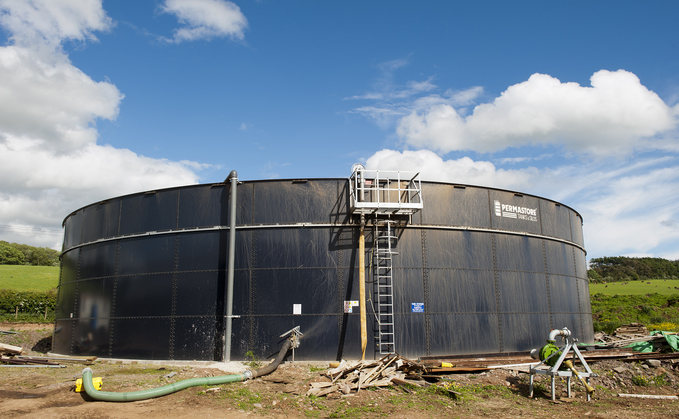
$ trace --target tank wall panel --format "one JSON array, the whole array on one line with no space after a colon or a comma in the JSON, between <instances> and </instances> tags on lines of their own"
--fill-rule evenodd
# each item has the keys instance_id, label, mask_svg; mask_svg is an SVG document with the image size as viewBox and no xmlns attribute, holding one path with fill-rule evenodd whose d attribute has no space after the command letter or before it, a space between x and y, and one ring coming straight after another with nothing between
<instances>
[{"instance_id":1,"label":"tank wall panel","mask_svg":"<svg viewBox=\"0 0 679 419\"><path fill-rule=\"evenodd\" d=\"M116 357L134 359L139 359L162 360L170 359L170 317L163 318L146 318L142 319L124 318L119 318L114 320L113 345L112 350Z\"/></svg>"},{"instance_id":2,"label":"tank wall panel","mask_svg":"<svg viewBox=\"0 0 679 419\"><path fill-rule=\"evenodd\" d=\"M156 236L135 238L120 241L119 260L119 268L118 273L121 275L148 274L162 272L172 272L174 268L175 238L173 235Z\"/></svg>"},{"instance_id":3,"label":"tank wall panel","mask_svg":"<svg viewBox=\"0 0 679 419\"><path fill-rule=\"evenodd\" d=\"M223 290L220 290L219 272L215 271L209 272L196 272L178 273L176 276L176 282L175 315L180 316L212 316L213 320L219 304L223 298Z\"/></svg>"},{"instance_id":4,"label":"tank wall panel","mask_svg":"<svg viewBox=\"0 0 679 419\"><path fill-rule=\"evenodd\" d=\"M224 232L220 231L208 231L210 232L190 233L179 235L179 254L177 266L179 271L199 271L225 269L228 249L228 231ZM174 245L174 242L169 243L163 242L163 246Z\"/></svg>"},{"instance_id":5,"label":"tank wall panel","mask_svg":"<svg viewBox=\"0 0 679 419\"><path fill-rule=\"evenodd\" d=\"M524 236L518 236L495 234L496 244L497 269L502 270L528 272L545 272L542 241Z\"/></svg>"},{"instance_id":6,"label":"tank wall panel","mask_svg":"<svg viewBox=\"0 0 679 419\"><path fill-rule=\"evenodd\" d=\"M74 282L63 283L60 285L59 296L59 300L56 306L56 318L69 319L76 315L77 282L73 281Z\"/></svg>"},{"instance_id":7,"label":"tank wall panel","mask_svg":"<svg viewBox=\"0 0 679 419\"><path fill-rule=\"evenodd\" d=\"M254 301L257 281L257 275L248 271L234 271L234 278L233 315L257 314L253 311L255 307ZM226 274L221 280L222 286L218 288L216 297L219 305L219 299L224 300L226 289ZM218 315L224 315L218 311Z\"/></svg>"},{"instance_id":8,"label":"tank wall panel","mask_svg":"<svg viewBox=\"0 0 679 419\"><path fill-rule=\"evenodd\" d=\"M103 318L109 318L111 315L111 302L110 297L114 291L114 278L101 278L95 279L78 281L78 300L79 298L77 318L89 318L94 319L90 325L95 329L103 324L95 319Z\"/></svg>"},{"instance_id":9,"label":"tank wall panel","mask_svg":"<svg viewBox=\"0 0 679 419\"><path fill-rule=\"evenodd\" d=\"M422 269L395 269L394 274L393 301L395 313L410 313L412 303L425 303L422 272ZM375 288L370 284L366 286L367 292L369 287L373 297L375 293ZM370 307L368 309L369 313L374 313ZM359 301L357 293L354 298Z\"/></svg>"},{"instance_id":10,"label":"tank wall panel","mask_svg":"<svg viewBox=\"0 0 679 419\"><path fill-rule=\"evenodd\" d=\"M81 249L77 248L72 250L71 250L62 255L62 263L60 280L60 284L62 284L74 281L78 279L78 274L80 258L80 253Z\"/></svg>"},{"instance_id":11,"label":"tank wall panel","mask_svg":"<svg viewBox=\"0 0 679 419\"><path fill-rule=\"evenodd\" d=\"M72 323L75 329L73 334L80 337L73 342L71 355L76 356L88 356L107 357L109 346L109 319L97 319L79 318ZM92 327L94 322L97 327Z\"/></svg>"},{"instance_id":12,"label":"tank wall panel","mask_svg":"<svg viewBox=\"0 0 679 419\"><path fill-rule=\"evenodd\" d=\"M433 269L429 271L430 290L437 290L429 295L429 306L425 308L427 312L438 313L473 313L496 312L495 298L494 280L492 271L487 270L483 271L438 269Z\"/></svg>"},{"instance_id":13,"label":"tank wall panel","mask_svg":"<svg viewBox=\"0 0 679 419\"><path fill-rule=\"evenodd\" d=\"M256 183L245 183L247 184L238 185L237 192L237 204L236 225L251 225L255 224L254 215L254 199L256 187ZM230 219L230 204L228 200L230 196L230 191L223 198L221 202L222 208L222 212L228 214L222 223L222 225L229 225Z\"/></svg>"},{"instance_id":14,"label":"tank wall panel","mask_svg":"<svg viewBox=\"0 0 679 419\"><path fill-rule=\"evenodd\" d=\"M428 229L425 231L426 243L425 248L428 266L434 268L482 269L487 269L492 268L493 259L492 240L491 234L485 233L475 233L462 231L440 230ZM420 242L419 247L423 247ZM396 259L400 258L400 254Z\"/></svg>"},{"instance_id":15,"label":"tank wall panel","mask_svg":"<svg viewBox=\"0 0 679 419\"><path fill-rule=\"evenodd\" d=\"M545 240L544 243L546 248L547 262L547 272L551 274L555 274L575 276L575 262L573 258L573 250L572 246L562 243Z\"/></svg>"},{"instance_id":16,"label":"tank wall panel","mask_svg":"<svg viewBox=\"0 0 679 419\"><path fill-rule=\"evenodd\" d=\"M126 303L116 305L114 314L118 317L168 316L170 316L172 307L172 273L167 274L139 275L124 276L117 279L116 301L122 301Z\"/></svg>"},{"instance_id":17,"label":"tank wall panel","mask_svg":"<svg viewBox=\"0 0 679 419\"><path fill-rule=\"evenodd\" d=\"M328 249L330 239L328 230L319 228L309 229L295 228L297 229L273 230L258 230L257 235L257 268L296 268L300 269L326 267L336 267L337 263Z\"/></svg>"},{"instance_id":18,"label":"tank wall panel","mask_svg":"<svg viewBox=\"0 0 679 419\"><path fill-rule=\"evenodd\" d=\"M336 271L332 269L311 268L302 270L281 270L267 269L257 271L256 298L256 313L263 315L292 315L294 304L301 305L301 314L337 313L337 284Z\"/></svg>"},{"instance_id":19,"label":"tank wall panel","mask_svg":"<svg viewBox=\"0 0 679 419\"><path fill-rule=\"evenodd\" d=\"M589 284L587 280L582 279L578 279L578 288L579 298L580 306L579 304L580 310L584 313L592 313L591 306L590 296L589 289Z\"/></svg>"},{"instance_id":20,"label":"tank wall panel","mask_svg":"<svg viewBox=\"0 0 679 419\"><path fill-rule=\"evenodd\" d=\"M183 317L174 319L175 337L173 344L173 359L179 360L213 359L215 354L215 345L216 319L213 317Z\"/></svg>"},{"instance_id":21,"label":"tank wall panel","mask_svg":"<svg viewBox=\"0 0 679 419\"><path fill-rule=\"evenodd\" d=\"M83 227L82 242L88 242L102 238L116 237L119 233L120 200L114 200L87 207L83 210Z\"/></svg>"},{"instance_id":22,"label":"tank wall panel","mask_svg":"<svg viewBox=\"0 0 679 419\"><path fill-rule=\"evenodd\" d=\"M422 212L422 224L453 226L462 226L482 228L490 228L490 207L488 203L488 191L484 189L471 187L457 188L444 184L424 184L421 189L425 202ZM436 196L436 200L427 200L432 196Z\"/></svg>"},{"instance_id":23,"label":"tank wall panel","mask_svg":"<svg viewBox=\"0 0 679 419\"><path fill-rule=\"evenodd\" d=\"M68 217L64 223L65 230L64 231L64 241L63 248L66 249L79 244L82 243L82 222L83 210L81 209Z\"/></svg>"},{"instance_id":24,"label":"tank wall panel","mask_svg":"<svg viewBox=\"0 0 679 419\"><path fill-rule=\"evenodd\" d=\"M499 272L499 279L500 311L507 313L548 313L549 311L547 288L547 280L545 274L512 272Z\"/></svg>"},{"instance_id":25,"label":"tank wall panel","mask_svg":"<svg viewBox=\"0 0 679 419\"><path fill-rule=\"evenodd\" d=\"M58 350L61 355L71 355L72 351L71 349L72 335L73 337L72 331L74 320L70 319L64 319L60 320L56 320L52 343L53 350Z\"/></svg>"},{"instance_id":26,"label":"tank wall panel","mask_svg":"<svg viewBox=\"0 0 679 419\"><path fill-rule=\"evenodd\" d=\"M120 232L121 235L141 233L151 231L162 231L177 228L178 190L174 189L160 192L133 195L127 196L122 198Z\"/></svg>"},{"instance_id":27,"label":"tank wall panel","mask_svg":"<svg viewBox=\"0 0 679 419\"><path fill-rule=\"evenodd\" d=\"M422 353L423 347L426 342L425 313L404 313L395 315L395 327L397 331L395 335L395 348L398 353L406 357L414 357L415 354ZM374 346L374 340L369 333L369 338L368 347ZM373 350L373 356L376 358L383 356Z\"/></svg>"},{"instance_id":28,"label":"tank wall panel","mask_svg":"<svg viewBox=\"0 0 679 419\"><path fill-rule=\"evenodd\" d=\"M536 234L541 234L540 218L543 215L538 212L535 219L521 219L521 217L530 217L530 214L523 214L512 211L502 211L502 209L500 214L496 209L496 205L509 205L513 207L526 208L539 211L539 202L538 198L527 196L518 196L514 193L504 191L490 190L489 192L492 211L491 218L492 228L502 230L521 231Z\"/></svg>"},{"instance_id":29,"label":"tank wall panel","mask_svg":"<svg viewBox=\"0 0 679 419\"><path fill-rule=\"evenodd\" d=\"M578 300L570 297L573 295L578 295L577 290L577 282L576 278L553 275L549 275L550 280L551 300L552 309L557 313L572 312L579 313L579 307Z\"/></svg>"},{"instance_id":30,"label":"tank wall panel","mask_svg":"<svg viewBox=\"0 0 679 419\"><path fill-rule=\"evenodd\" d=\"M304 222L329 223L333 208L336 204L337 198L337 180L312 180L302 183L295 183L288 181L277 182L257 183L255 187L254 208L254 224L264 223L268 224L275 223L283 224Z\"/></svg>"},{"instance_id":31,"label":"tank wall panel","mask_svg":"<svg viewBox=\"0 0 679 419\"><path fill-rule=\"evenodd\" d=\"M85 247L80 250L80 278L83 279L103 277L115 275L117 242L113 241L111 242L106 242Z\"/></svg>"},{"instance_id":32,"label":"tank wall panel","mask_svg":"<svg viewBox=\"0 0 679 419\"><path fill-rule=\"evenodd\" d=\"M177 228L196 228L223 225L228 225L228 215L221 209L228 208L228 199L229 189L222 185L217 186L209 185L201 185L199 186L189 187L179 190L178 223Z\"/></svg>"},{"instance_id":33,"label":"tank wall panel","mask_svg":"<svg viewBox=\"0 0 679 419\"><path fill-rule=\"evenodd\" d=\"M400 229L396 231L399 238L394 247L394 251L398 252L398 256L393 258L393 265L396 267L411 268L422 268L422 251L420 250L422 245L422 231L415 229ZM369 244L371 248L375 246L370 241ZM367 257L369 257L370 253L369 251Z\"/></svg>"},{"instance_id":34,"label":"tank wall panel","mask_svg":"<svg viewBox=\"0 0 679 419\"><path fill-rule=\"evenodd\" d=\"M503 335L503 349L507 352L524 351L528 348L540 348L544 345L551 329L548 312L542 313L506 313L502 315Z\"/></svg>"},{"instance_id":35,"label":"tank wall panel","mask_svg":"<svg viewBox=\"0 0 679 419\"><path fill-rule=\"evenodd\" d=\"M571 248L573 252L574 256L576 275L581 278L587 278L587 267L585 254L582 250L575 248Z\"/></svg>"},{"instance_id":36,"label":"tank wall panel","mask_svg":"<svg viewBox=\"0 0 679 419\"><path fill-rule=\"evenodd\" d=\"M570 223L570 216L572 211L566 207L550 201L540 200L540 204L539 211L541 215L540 219L542 230L542 234L567 240L572 240L572 233Z\"/></svg>"},{"instance_id":37,"label":"tank wall panel","mask_svg":"<svg viewBox=\"0 0 679 419\"><path fill-rule=\"evenodd\" d=\"M430 356L457 354L484 353L494 353L500 350L497 313L457 313L455 314L432 314L431 350ZM418 353L423 352L419 348Z\"/></svg>"},{"instance_id":38,"label":"tank wall panel","mask_svg":"<svg viewBox=\"0 0 679 419\"><path fill-rule=\"evenodd\" d=\"M584 247L584 242L582 224L583 222L581 217L575 212L571 211L570 213L572 236L572 241Z\"/></svg>"}]
</instances>

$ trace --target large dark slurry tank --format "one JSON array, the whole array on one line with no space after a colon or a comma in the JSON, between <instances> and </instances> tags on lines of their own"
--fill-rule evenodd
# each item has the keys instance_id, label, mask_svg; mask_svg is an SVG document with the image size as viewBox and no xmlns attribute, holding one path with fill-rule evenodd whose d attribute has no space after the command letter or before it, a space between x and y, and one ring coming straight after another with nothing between
<instances>
[{"instance_id":1,"label":"large dark slurry tank","mask_svg":"<svg viewBox=\"0 0 679 419\"><path fill-rule=\"evenodd\" d=\"M581 218L573 209L548 199L492 188L419 181L415 177L359 171L350 179L271 180L241 182L237 189L232 318L226 319L230 202L230 183L172 188L118 197L81 208L64 219L65 231L53 348L58 354L140 359L208 360L245 359L247 351L262 359L277 351L281 334L299 325L304 337L294 356L296 360L356 359L361 357L361 304L367 309L367 358L380 358L382 353L394 351L409 358L456 354L522 351L541 346L550 329L568 327L579 340L591 343L593 336ZM359 265L359 244L361 218L365 223L364 267ZM227 319L232 325L230 353L224 353ZM365 284L365 301L359 296L362 276Z\"/></svg>"}]
</instances>

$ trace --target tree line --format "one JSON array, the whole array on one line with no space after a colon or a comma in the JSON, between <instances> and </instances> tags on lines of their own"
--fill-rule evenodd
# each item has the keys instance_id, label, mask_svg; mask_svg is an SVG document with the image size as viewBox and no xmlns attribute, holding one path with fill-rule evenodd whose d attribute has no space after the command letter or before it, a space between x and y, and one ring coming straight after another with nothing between
<instances>
[{"instance_id":1,"label":"tree line","mask_svg":"<svg viewBox=\"0 0 679 419\"><path fill-rule=\"evenodd\" d=\"M659 279L675 279L679 278L679 260L673 261L661 258L643 257L639 258L618 256L616 257L608 257L594 258L590 260L590 266L588 270L588 277L591 282L611 282L628 280Z\"/></svg>"},{"instance_id":2,"label":"tree line","mask_svg":"<svg viewBox=\"0 0 679 419\"><path fill-rule=\"evenodd\" d=\"M59 252L53 249L42 247L36 247L23 244L11 243L4 241L0 241L0 265L21 265L44 266L59 266Z\"/></svg>"}]
</instances>

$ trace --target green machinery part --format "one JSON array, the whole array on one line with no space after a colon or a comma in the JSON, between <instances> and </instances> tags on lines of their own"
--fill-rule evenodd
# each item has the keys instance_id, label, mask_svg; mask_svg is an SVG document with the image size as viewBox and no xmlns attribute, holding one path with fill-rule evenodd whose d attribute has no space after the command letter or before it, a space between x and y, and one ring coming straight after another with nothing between
<instances>
[{"instance_id":1,"label":"green machinery part","mask_svg":"<svg viewBox=\"0 0 679 419\"><path fill-rule=\"evenodd\" d=\"M548 343L540 349L539 354L539 359L542 361L548 360L544 363L552 367L553 367L558 360L559 356L557 355L551 356L561 350L555 345L555 340L547 340Z\"/></svg>"}]
</instances>

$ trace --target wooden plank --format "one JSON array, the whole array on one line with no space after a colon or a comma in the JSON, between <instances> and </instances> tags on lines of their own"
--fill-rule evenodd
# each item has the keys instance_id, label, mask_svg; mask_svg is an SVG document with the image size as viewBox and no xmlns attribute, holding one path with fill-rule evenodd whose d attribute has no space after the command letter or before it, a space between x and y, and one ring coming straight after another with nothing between
<instances>
[{"instance_id":1,"label":"wooden plank","mask_svg":"<svg viewBox=\"0 0 679 419\"><path fill-rule=\"evenodd\" d=\"M19 354L22 352L23 348L18 346L16 346L0 343L0 353Z\"/></svg>"}]
</instances>

